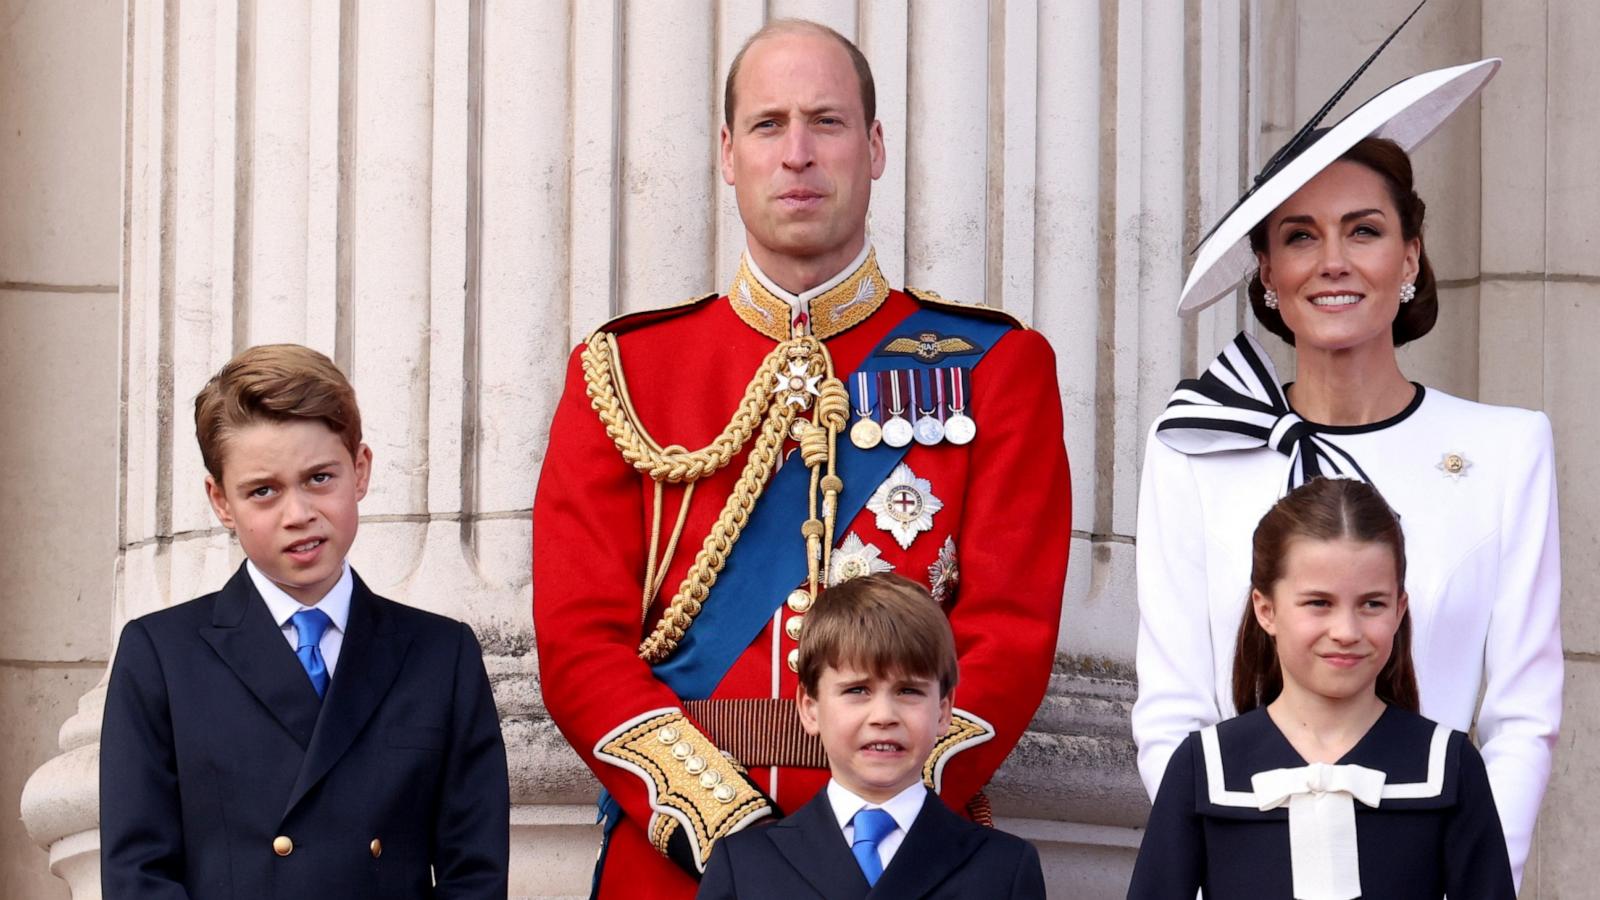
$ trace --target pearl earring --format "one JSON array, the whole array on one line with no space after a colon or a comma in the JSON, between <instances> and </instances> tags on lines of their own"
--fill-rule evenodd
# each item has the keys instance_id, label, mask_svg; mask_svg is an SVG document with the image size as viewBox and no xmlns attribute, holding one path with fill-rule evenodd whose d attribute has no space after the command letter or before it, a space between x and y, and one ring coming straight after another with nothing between
<instances>
[{"instance_id":1,"label":"pearl earring","mask_svg":"<svg viewBox=\"0 0 1600 900\"><path fill-rule=\"evenodd\" d=\"M1265 306L1269 309L1277 310L1279 306L1279 299L1278 294L1272 289L1268 288L1263 290L1263 301Z\"/></svg>"},{"instance_id":2,"label":"pearl earring","mask_svg":"<svg viewBox=\"0 0 1600 900\"><path fill-rule=\"evenodd\" d=\"M1399 299L1401 303L1407 303L1413 300L1416 295L1416 287L1414 283L1404 283L1399 290Z\"/></svg>"}]
</instances>

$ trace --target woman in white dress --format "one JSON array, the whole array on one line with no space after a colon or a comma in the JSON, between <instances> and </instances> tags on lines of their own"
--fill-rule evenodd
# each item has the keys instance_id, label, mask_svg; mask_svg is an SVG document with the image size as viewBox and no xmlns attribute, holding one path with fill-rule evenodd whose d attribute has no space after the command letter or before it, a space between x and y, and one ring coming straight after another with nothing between
<instances>
[{"instance_id":1,"label":"woman in white dress","mask_svg":"<svg viewBox=\"0 0 1600 900\"><path fill-rule=\"evenodd\" d=\"M1437 289L1423 244L1424 202L1416 195L1407 153L1488 82L1498 59L1414 76L1382 93L1329 130L1303 130L1202 246L1179 307L1190 313L1227 294L1248 275L1251 304L1261 326L1296 347L1295 379L1284 388L1259 344L1245 333L1234 340L1200 378L1183 382L1147 440L1138 518L1139 696L1132 717L1142 779L1153 798L1175 748L1192 732L1232 716L1234 639L1251 572L1250 536L1263 513L1286 491L1317 474L1360 478L1376 486L1401 519L1411 560L1406 585L1415 628L1413 649L1423 715L1461 731L1476 728L1518 884L1551 766L1561 711L1562 661L1559 627L1559 557L1551 429L1540 412L1474 403L1407 380L1394 348L1428 333L1438 313Z\"/></svg>"}]
</instances>

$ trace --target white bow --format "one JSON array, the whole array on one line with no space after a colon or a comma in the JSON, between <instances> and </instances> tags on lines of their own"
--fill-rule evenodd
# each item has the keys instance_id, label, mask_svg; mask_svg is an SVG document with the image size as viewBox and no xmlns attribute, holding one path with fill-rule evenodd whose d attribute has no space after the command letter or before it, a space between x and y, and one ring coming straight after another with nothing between
<instances>
[{"instance_id":1,"label":"white bow","mask_svg":"<svg viewBox=\"0 0 1600 900\"><path fill-rule=\"evenodd\" d=\"M1387 776L1384 772L1356 765L1333 765L1318 763L1296 768L1286 768L1257 773L1252 779L1256 804L1262 812L1288 805L1293 888L1295 900L1351 900L1361 895L1354 803L1355 799L1372 808L1379 805Z\"/></svg>"}]
</instances>

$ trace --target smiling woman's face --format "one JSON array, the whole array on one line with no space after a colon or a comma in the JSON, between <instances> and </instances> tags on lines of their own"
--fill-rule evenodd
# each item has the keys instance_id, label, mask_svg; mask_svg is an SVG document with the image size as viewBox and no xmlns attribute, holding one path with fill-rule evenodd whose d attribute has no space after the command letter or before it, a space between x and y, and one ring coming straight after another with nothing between
<instances>
[{"instance_id":1,"label":"smiling woman's face","mask_svg":"<svg viewBox=\"0 0 1600 900\"><path fill-rule=\"evenodd\" d=\"M1358 162L1338 161L1327 168L1278 207L1267 220L1265 249L1257 253L1262 285L1278 293L1280 313L1300 350L1344 351L1363 348L1375 342L1393 347L1391 328L1398 310L1400 286L1417 280L1421 239L1403 237L1400 217L1383 176Z\"/></svg>"}]
</instances>

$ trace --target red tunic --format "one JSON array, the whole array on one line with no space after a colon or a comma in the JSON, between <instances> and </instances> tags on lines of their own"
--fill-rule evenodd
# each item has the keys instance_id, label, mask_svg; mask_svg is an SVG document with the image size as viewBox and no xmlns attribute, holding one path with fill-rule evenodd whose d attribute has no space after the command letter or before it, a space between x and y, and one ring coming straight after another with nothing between
<instances>
[{"instance_id":1,"label":"red tunic","mask_svg":"<svg viewBox=\"0 0 1600 900\"><path fill-rule=\"evenodd\" d=\"M1030 722L1047 686L1055 650L1070 535L1070 488L1053 354L1043 336L1019 327L1006 333L972 371L970 407L979 432L970 445L911 445L903 460L944 505L905 550L867 508L836 527L835 546L851 534L876 547L895 572L926 583L942 546L953 537L961 577L945 604L956 639L961 677L953 699L958 713L993 731L942 752L933 782L945 801L960 811L991 777ZM646 830L654 794L649 779L597 754L597 746L623 723L683 704L636 654L638 644L673 595L738 477L745 456L698 483L680 544L648 622L641 624L642 583L651 529L653 482L624 462L586 396L580 346L570 359L565 390L555 416L533 512L534 618L543 697L552 719L625 811L610 845L600 890L601 897L688 898L697 882L652 846ZM708 444L728 423L753 374L776 342L740 319L727 296L612 327L638 420L655 441L697 448ZM781 625L793 613L782 607L717 686L712 699L793 698L798 683L786 657L796 645ZM920 300L894 290L868 318L825 341L839 375L845 379L894 326L918 308ZM827 769L760 767L748 776L785 811L800 809L828 779ZM661 542L665 543L684 488L666 486ZM807 512L796 509L795 541Z\"/></svg>"}]
</instances>

